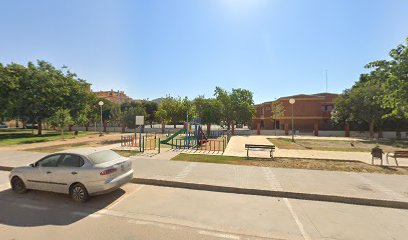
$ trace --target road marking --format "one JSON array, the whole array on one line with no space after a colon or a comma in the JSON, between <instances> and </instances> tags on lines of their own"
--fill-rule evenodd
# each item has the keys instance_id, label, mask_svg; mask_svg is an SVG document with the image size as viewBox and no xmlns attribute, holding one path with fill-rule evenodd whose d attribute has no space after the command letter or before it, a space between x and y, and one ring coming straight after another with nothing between
<instances>
[{"instance_id":1,"label":"road marking","mask_svg":"<svg viewBox=\"0 0 408 240\"><path fill-rule=\"evenodd\" d=\"M6 184L4 184L0 185L0 191L8 189L10 186L7 182Z\"/></svg>"},{"instance_id":2,"label":"road marking","mask_svg":"<svg viewBox=\"0 0 408 240\"><path fill-rule=\"evenodd\" d=\"M108 206L107 209L111 209L118 205L118 204L131 196L143 188L146 185L141 185L137 187L137 189L132 192L125 195L126 196L121 197Z\"/></svg>"},{"instance_id":3,"label":"road marking","mask_svg":"<svg viewBox=\"0 0 408 240\"><path fill-rule=\"evenodd\" d=\"M178 174L177 175L175 178L176 181L183 181L192 170L197 164L196 162L191 162L193 163L190 163Z\"/></svg>"},{"instance_id":4,"label":"road marking","mask_svg":"<svg viewBox=\"0 0 408 240\"><path fill-rule=\"evenodd\" d=\"M26 204L19 204L20 207L31 209L36 210L47 210L48 208L49 207L34 206L36 205Z\"/></svg>"},{"instance_id":5,"label":"road marking","mask_svg":"<svg viewBox=\"0 0 408 240\"><path fill-rule=\"evenodd\" d=\"M163 228L174 230L178 229L177 228L176 226L171 226L173 225L166 224L155 222L140 220L134 220L132 219L127 221L130 223L141 225L152 225L157 226Z\"/></svg>"},{"instance_id":6,"label":"road marking","mask_svg":"<svg viewBox=\"0 0 408 240\"><path fill-rule=\"evenodd\" d=\"M79 212L71 212L71 214L83 217L87 217L96 218L103 216L97 213L95 213Z\"/></svg>"},{"instance_id":7,"label":"road marking","mask_svg":"<svg viewBox=\"0 0 408 240\"><path fill-rule=\"evenodd\" d=\"M232 239L239 240L240 238L240 236L231 234L221 233L217 232L213 232L201 230L197 232L199 233L198 234L210 236L222 238L228 239Z\"/></svg>"},{"instance_id":8,"label":"road marking","mask_svg":"<svg viewBox=\"0 0 408 240\"><path fill-rule=\"evenodd\" d=\"M269 167L262 167L264 175L267 181L270 185L272 189L272 190L279 191L283 191L283 189L281 185L275 175ZM297 215L294 211L292 206L290 202L287 198L283 198L283 200L289 211L295 221L298 228L302 235L305 240L310 240L311 238L310 237L304 229L304 227L302 223Z\"/></svg>"}]
</instances>

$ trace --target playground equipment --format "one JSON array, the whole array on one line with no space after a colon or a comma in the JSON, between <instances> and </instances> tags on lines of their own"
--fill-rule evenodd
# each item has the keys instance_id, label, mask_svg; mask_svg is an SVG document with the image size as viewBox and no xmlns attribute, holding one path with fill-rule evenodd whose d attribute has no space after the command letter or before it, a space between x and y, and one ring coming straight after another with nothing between
<instances>
[{"instance_id":1,"label":"playground equipment","mask_svg":"<svg viewBox=\"0 0 408 240\"><path fill-rule=\"evenodd\" d=\"M121 138L121 147L124 147L135 148L141 152L143 152L147 150L157 150L159 154L160 152L160 138L157 138L156 134L145 134L147 133L139 135L139 134L126 135L122 135Z\"/></svg>"}]
</instances>

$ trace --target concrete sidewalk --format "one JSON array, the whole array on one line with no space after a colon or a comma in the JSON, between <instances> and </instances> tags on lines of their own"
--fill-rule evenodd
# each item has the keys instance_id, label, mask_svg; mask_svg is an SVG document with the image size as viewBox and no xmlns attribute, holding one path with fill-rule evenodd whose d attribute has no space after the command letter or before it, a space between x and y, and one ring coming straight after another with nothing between
<instances>
[{"instance_id":1,"label":"concrete sidewalk","mask_svg":"<svg viewBox=\"0 0 408 240\"><path fill-rule=\"evenodd\" d=\"M161 180L172 182L201 184L215 186L220 186L253 190L265 190L279 192L296 193L300 196L303 194L312 194L326 196L335 196L339 197L368 199L384 201L394 201L408 203L408 176L364 173L355 173L328 171L297 169L292 169L246 166L203 163L174 161L154 159L143 156L137 156L131 158L133 162L133 167L135 171L135 178ZM2 151L0 157L0 169L7 170L17 166L28 165L45 154L39 153L10 151L6 154Z\"/></svg>"}]
</instances>

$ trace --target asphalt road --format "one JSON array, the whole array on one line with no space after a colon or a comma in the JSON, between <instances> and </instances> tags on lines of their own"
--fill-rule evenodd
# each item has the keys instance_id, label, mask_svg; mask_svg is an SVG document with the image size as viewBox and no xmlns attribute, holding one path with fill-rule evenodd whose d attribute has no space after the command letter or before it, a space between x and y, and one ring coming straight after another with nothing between
<instances>
[{"instance_id":1,"label":"asphalt road","mask_svg":"<svg viewBox=\"0 0 408 240\"><path fill-rule=\"evenodd\" d=\"M321 202L308 201L212 192L129 184L111 194L95 197L85 204L74 203L67 195L35 191L31 191L21 195L15 194L9 189L7 177L8 173L0 171L0 239L140 239L301 239L305 240L314 239L406 239L408 232L408 211L404 210Z\"/></svg>"}]
</instances>

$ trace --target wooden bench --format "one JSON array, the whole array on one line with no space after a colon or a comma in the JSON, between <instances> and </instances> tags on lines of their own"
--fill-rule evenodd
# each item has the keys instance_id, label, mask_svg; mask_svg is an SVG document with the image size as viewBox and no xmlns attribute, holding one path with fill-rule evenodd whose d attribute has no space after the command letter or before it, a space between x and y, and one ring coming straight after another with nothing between
<instances>
[{"instance_id":1,"label":"wooden bench","mask_svg":"<svg viewBox=\"0 0 408 240\"><path fill-rule=\"evenodd\" d=\"M408 151L394 151L396 152L388 153L387 153L386 157L387 163L389 163L388 158L390 157L394 158L396 165L398 166L397 158L408 158Z\"/></svg>"},{"instance_id":2,"label":"wooden bench","mask_svg":"<svg viewBox=\"0 0 408 240\"><path fill-rule=\"evenodd\" d=\"M245 148L247 151L247 159L249 159L249 150L252 149L261 150L265 150L270 151L270 156L273 160L274 158L273 153L275 150L275 146L273 145L267 145L251 144L245 144Z\"/></svg>"}]
</instances>

